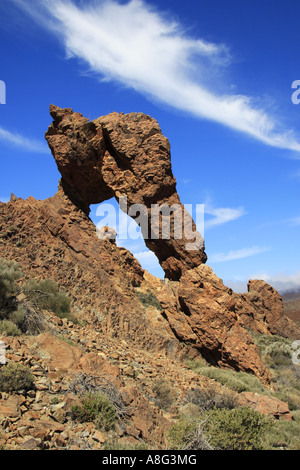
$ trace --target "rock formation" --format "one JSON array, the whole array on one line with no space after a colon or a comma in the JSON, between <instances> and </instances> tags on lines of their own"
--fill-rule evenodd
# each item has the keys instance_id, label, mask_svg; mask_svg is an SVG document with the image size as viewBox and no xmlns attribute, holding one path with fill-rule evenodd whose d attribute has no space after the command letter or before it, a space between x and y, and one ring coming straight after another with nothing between
<instances>
[{"instance_id":1,"label":"rock formation","mask_svg":"<svg viewBox=\"0 0 300 470\"><path fill-rule=\"evenodd\" d=\"M281 298L273 288L262 281L249 281L249 292L241 295L226 287L207 265L202 236L195 230L195 225L181 203L176 190L176 181L172 173L169 142L162 134L157 121L143 114L132 113L127 115L113 113L90 122L79 113L51 106L50 110L53 121L46 133L47 140L62 177L57 194L44 202L30 198L24 201L15 197L7 204L0 204L0 229L2 233L0 244L0 255L18 261L26 273L39 278L53 278L70 293L78 312L82 311L93 327L107 334L132 343L148 350L162 353L173 359L201 355L214 364L256 374L265 383L270 382L270 375L264 364L249 332L300 337L300 333L295 324L284 316ZM127 250L117 247L113 240L102 240L97 237L95 227L88 216L90 205L102 202L114 197L121 202L125 196L128 204L123 209L138 221L139 217L136 208L143 212L146 222L141 228L146 244L156 255L166 275L165 283L146 274L138 262ZM150 212L153 205L172 208L170 238L162 238L162 217L154 225ZM151 292L159 300L163 311L156 307L144 308L138 297L138 292ZM188 220L189 232L183 231L182 237L176 237L179 219L182 225ZM194 242L194 250L189 250L187 243Z\"/></svg>"},{"instance_id":2,"label":"rock formation","mask_svg":"<svg viewBox=\"0 0 300 470\"><path fill-rule=\"evenodd\" d=\"M202 237L196 230L195 225L181 203L176 190L176 181L171 170L170 147L168 139L162 135L159 125L155 120L141 113L133 113L126 115L114 113L90 122L79 113L75 113L70 109L61 109L51 105L50 111L54 120L46 133L46 137L62 177L62 186L69 197L88 214L90 204L100 203L114 196L118 200L123 196L127 196L126 212L137 218L131 211L134 205L141 205L137 208L146 212L147 223L141 226L146 245L155 253L168 278L178 280L184 270L195 267L207 260ZM170 224L171 237L167 239L161 237L162 224L153 226L150 212L152 204L159 205L164 204L166 208L172 208ZM174 234L177 217L181 219L180 228L185 227L179 239ZM193 250L187 250L186 245L193 242L198 248Z\"/></svg>"},{"instance_id":3,"label":"rock formation","mask_svg":"<svg viewBox=\"0 0 300 470\"><path fill-rule=\"evenodd\" d=\"M167 352L172 357L181 356L185 348L174 336L167 322L161 322L161 313L154 309L149 315L137 297L137 291L142 289L141 284L145 282L143 278L144 270L128 250L118 247L109 240L100 240L96 234L95 226L84 212L73 204L60 188L54 197L41 201L30 197L26 200L16 199L6 204L0 203L0 257L17 261L22 268L25 276L40 279L53 279L68 292L73 301L78 315L86 320L97 329L114 337L119 337L146 349Z\"/></svg>"}]
</instances>

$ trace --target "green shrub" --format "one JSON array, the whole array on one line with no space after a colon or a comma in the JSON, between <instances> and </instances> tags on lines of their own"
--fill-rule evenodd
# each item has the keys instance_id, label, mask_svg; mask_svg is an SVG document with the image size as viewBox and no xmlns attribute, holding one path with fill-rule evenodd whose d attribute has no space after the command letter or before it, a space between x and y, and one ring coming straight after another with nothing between
<instances>
[{"instance_id":1,"label":"green shrub","mask_svg":"<svg viewBox=\"0 0 300 470\"><path fill-rule=\"evenodd\" d=\"M250 391L260 393L268 394L267 390L261 383L258 378L253 375L243 372L239 372L229 369L221 369L217 367L210 366L205 363L201 361L188 361L187 364L193 371L199 374L210 378L215 380L223 385L225 385L232 390L237 392Z\"/></svg>"},{"instance_id":2,"label":"green shrub","mask_svg":"<svg viewBox=\"0 0 300 470\"><path fill-rule=\"evenodd\" d=\"M51 280L44 280L40 281L30 280L25 283L23 288L24 292L29 300L30 300L38 307L50 311L54 313L60 317L68 317L70 313L70 308L71 300L63 290L60 290L55 282Z\"/></svg>"},{"instance_id":3,"label":"green shrub","mask_svg":"<svg viewBox=\"0 0 300 470\"><path fill-rule=\"evenodd\" d=\"M169 446L172 450L182 450L187 442L187 436L194 432L196 427L196 422L188 417L183 417L177 421L171 428L168 432L167 438Z\"/></svg>"},{"instance_id":4,"label":"green shrub","mask_svg":"<svg viewBox=\"0 0 300 470\"><path fill-rule=\"evenodd\" d=\"M15 310L9 314L8 319L15 324L20 331L20 333L25 333L29 335L36 335L41 333L45 328L44 318L43 314L39 310L34 308L28 301L19 305L16 310Z\"/></svg>"},{"instance_id":5,"label":"green shrub","mask_svg":"<svg viewBox=\"0 0 300 470\"><path fill-rule=\"evenodd\" d=\"M293 412L293 421L278 420L274 424L264 437L264 448L267 450L300 450L300 410Z\"/></svg>"},{"instance_id":6,"label":"green shrub","mask_svg":"<svg viewBox=\"0 0 300 470\"><path fill-rule=\"evenodd\" d=\"M20 270L19 265L15 262L0 258L0 318L6 318L7 314L15 308L16 304L15 296L17 292L16 281L21 278L23 274Z\"/></svg>"},{"instance_id":7,"label":"green shrub","mask_svg":"<svg viewBox=\"0 0 300 470\"><path fill-rule=\"evenodd\" d=\"M116 411L114 407L110 401L107 396L101 393L88 393L83 397L81 405L76 405L72 407L71 411L72 419L81 422L94 422L97 428L107 431L113 428L115 423L116 415Z\"/></svg>"},{"instance_id":8,"label":"green shrub","mask_svg":"<svg viewBox=\"0 0 300 470\"><path fill-rule=\"evenodd\" d=\"M174 389L168 381L164 379L159 379L154 382L153 388L152 388L155 396L155 400L157 405L161 408L165 410L168 410L176 398L176 393Z\"/></svg>"},{"instance_id":9,"label":"green shrub","mask_svg":"<svg viewBox=\"0 0 300 470\"><path fill-rule=\"evenodd\" d=\"M146 293L144 292L137 291L136 294L140 302L147 308L150 306L152 306L156 308L161 311L162 311L162 308L160 303L155 295L149 290Z\"/></svg>"},{"instance_id":10,"label":"green shrub","mask_svg":"<svg viewBox=\"0 0 300 470\"><path fill-rule=\"evenodd\" d=\"M299 366L293 365L289 367L281 368L278 370L272 371L272 378L275 385L275 390L274 395L279 399L287 403L290 410L300 410L300 393Z\"/></svg>"},{"instance_id":11,"label":"green shrub","mask_svg":"<svg viewBox=\"0 0 300 470\"><path fill-rule=\"evenodd\" d=\"M130 450L135 451L144 450L148 450L148 447L145 443L141 442L136 444L124 443L118 441L118 440L114 439L106 441L102 449L103 450L114 450L119 451Z\"/></svg>"},{"instance_id":12,"label":"green shrub","mask_svg":"<svg viewBox=\"0 0 300 470\"><path fill-rule=\"evenodd\" d=\"M18 306L17 309L10 313L9 318L9 320L15 324L18 328L22 329L26 316L27 312L25 308L22 306Z\"/></svg>"},{"instance_id":13,"label":"green shrub","mask_svg":"<svg viewBox=\"0 0 300 470\"><path fill-rule=\"evenodd\" d=\"M264 335L252 334L254 341L259 348L261 353L262 358L267 366L274 368L288 366L291 364L291 360L292 352L291 345L293 340L276 335Z\"/></svg>"},{"instance_id":14,"label":"green shrub","mask_svg":"<svg viewBox=\"0 0 300 470\"><path fill-rule=\"evenodd\" d=\"M184 416L176 422L168 432L167 437L168 447L172 450L214 450L210 443L210 438L205 431L206 423L206 419L195 418Z\"/></svg>"},{"instance_id":15,"label":"green shrub","mask_svg":"<svg viewBox=\"0 0 300 470\"><path fill-rule=\"evenodd\" d=\"M244 407L240 407L232 410L222 409L215 409L210 411L208 415L207 428L207 432L214 448L220 450L260 450L264 448L263 440L265 435L271 428L271 421L263 415L250 408Z\"/></svg>"},{"instance_id":16,"label":"green shrub","mask_svg":"<svg viewBox=\"0 0 300 470\"><path fill-rule=\"evenodd\" d=\"M0 334L2 334L6 336L17 336L21 334L21 332L17 325L13 322L9 320L3 319L5 320L0 321Z\"/></svg>"},{"instance_id":17,"label":"green shrub","mask_svg":"<svg viewBox=\"0 0 300 470\"><path fill-rule=\"evenodd\" d=\"M272 375L272 380L275 385L274 395L279 399L289 404L290 411L300 409L300 367L292 364L292 355L293 351L291 346L293 341L292 339L274 335L274 336L253 334L253 339L260 349L262 357L265 363L271 371Z\"/></svg>"},{"instance_id":18,"label":"green shrub","mask_svg":"<svg viewBox=\"0 0 300 470\"><path fill-rule=\"evenodd\" d=\"M186 416L179 419L168 432L167 439L171 450L261 450L265 448L265 440L268 435L273 432L273 426L270 420L260 413L257 412L251 408L240 407L229 410L224 408L220 409L215 408L203 413L200 417L196 419Z\"/></svg>"},{"instance_id":19,"label":"green shrub","mask_svg":"<svg viewBox=\"0 0 300 470\"><path fill-rule=\"evenodd\" d=\"M192 389L187 396L187 400L195 405L199 408L199 411L207 411L215 408L222 409L232 409L236 407L237 401L236 397L233 393L226 389L222 390L213 385L208 385L204 387Z\"/></svg>"},{"instance_id":20,"label":"green shrub","mask_svg":"<svg viewBox=\"0 0 300 470\"><path fill-rule=\"evenodd\" d=\"M31 371L28 367L18 363L11 362L1 368L0 373L0 391L5 392L10 392L23 390L27 391L33 389L34 385L34 377Z\"/></svg>"}]
</instances>

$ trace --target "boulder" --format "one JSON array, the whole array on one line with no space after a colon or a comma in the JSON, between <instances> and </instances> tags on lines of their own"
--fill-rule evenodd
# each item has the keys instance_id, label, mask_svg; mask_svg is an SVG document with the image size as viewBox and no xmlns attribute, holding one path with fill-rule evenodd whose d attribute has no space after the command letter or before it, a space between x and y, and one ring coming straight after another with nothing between
<instances>
[{"instance_id":1,"label":"boulder","mask_svg":"<svg viewBox=\"0 0 300 470\"><path fill-rule=\"evenodd\" d=\"M275 419L279 419L287 421L292 421L293 417L289 409L288 405L284 402L280 400L275 397L271 397L264 395L256 393L250 392L242 392L239 397L239 404L242 406L247 406L252 408L257 411L270 417Z\"/></svg>"}]
</instances>

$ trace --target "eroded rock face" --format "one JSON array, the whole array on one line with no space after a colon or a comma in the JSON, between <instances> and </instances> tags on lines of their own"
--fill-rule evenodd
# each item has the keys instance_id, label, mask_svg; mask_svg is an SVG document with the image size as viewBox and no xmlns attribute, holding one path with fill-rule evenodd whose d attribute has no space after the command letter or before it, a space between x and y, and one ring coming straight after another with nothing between
<instances>
[{"instance_id":1,"label":"eroded rock face","mask_svg":"<svg viewBox=\"0 0 300 470\"><path fill-rule=\"evenodd\" d=\"M260 280L250 280L248 284L248 290L252 303L257 310L264 312L265 317L265 322L267 323L269 331L273 334L289 337L296 339L300 338L300 330L293 321L284 314L284 308L281 296L274 288L265 282Z\"/></svg>"},{"instance_id":2,"label":"eroded rock face","mask_svg":"<svg viewBox=\"0 0 300 470\"><path fill-rule=\"evenodd\" d=\"M155 315L161 315L157 312L151 316L137 298L137 292L144 280L144 271L138 262L128 250L117 246L109 240L102 240L97 237L95 227L87 215L72 202L60 187L56 195L43 201L30 197L26 200L15 198L6 204L0 203L0 256L18 262L25 276L37 279L52 279L65 289L73 301L75 312L79 318L87 320L95 328L110 336L119 337L148 350L165 353L173 357L180 357L185 348L174 336L167 322L157 321Z\"/></svg>"},{"instance_id":3,"label":"eroded rock face","mask_svg":"<svg viewBox=\"0 0 300 470\"><path fill-rule=\"evenodd\" d=\"M296 335L294 327L284 316L281 299L271 287L261 281L250 281L248 293L240 295L234 293L205 265L206 257L202 236L195 231L195 225L181 203L176 190L176 181L172 173L169 141L162 133L158 123L150 117L140 113L123 114L113 113L90 122L81 115L70 110L51 106L50 111L54 120L45 135L62 176L61 186L71 200L88 215L90 203L99 203L113 196L118 200L123 210L139 222L142 214L147 222L141 225L146 244L156 255L169 281L159 289L158 296L169 324L176 338L193 349L202 353L209 361L219 365L253 373L267 383L270 379L269 374L261 360L259 352L247 328L262 334L283 334L285 330ZM161 219L152 220L150 212L154 205L172 207L170 239L163 238ZM189 217L189 232L184 231L177 237L178 223L181 216L180 230ZM196 240L196 249L189 250L187 242ZM126 195L126 207L122 205Z\"/></svg>"},{"instance_id":4,"label":"eroded rock face","mask_svg":"<svg viewBox=\"0 0 300 470\"><path fill-rule=\"evenodd\" d=\"M271 418L275 419L279 419L287 421L293 421L293 416L289 409L288 405L284 402L275 397L270 397L256 393L252 392L242 392L239 397L239 404L242 406L246 406L250 407L259 412Z\"/></svg>"},{"instance_id":5,"label":"eroded rock face","mask_svg":"<svg viewBox=\"0 0 300 470\"><path fill-rule=\"evenodd\" d=\"M177 337L186 344L194 345L208 361L223 367L229 366L237 370L253 373L259 377L268 380L269 374L260 358L260 354L250 333L270 335L275 334L296 339L300 337L300 329L296 324L284 315L283 307L281 298L277 291L264 281L259 280L249 281L248 288L249 292L244 294L237 294L223 284L222 280L217 277L209 266L203 264L196 268L185 272L179 282L167 282L157 295L160 301L172 329Z\"/></svg>"},{"instance_id":6,"label":"eroded rock face","mask_svg":"<svg viewBox=\"0 0 300 470\"><path fill-rule=\"evenodd\" d=\"M105 335L109 335L146 350L164 354L176 360L201 354L213 364L255 374L265 383L270 382L270 375L248 330L263 334L277 334L300 338L300 332L296 325L284 316L281 298L275 290L263 281L250 281L247 294L237 294L223 284L207 264L202 238L180 201L171 167L169 142L162 134L157 122L145 114L133 113L126 115L114 113L90 122L79 113L51 106L52 123L46 133L46 137L62 177L57 195L44 201L29 198L25 201L14 196L8 204L0 204L0 256L18 261L25 273L38 279L51 278L68 291L78 312ZM90 204L100 203L114 196L121 203L126 196L125 212L138 220L137 208L142 211L146 221L142 228L147 246L156 254L166 274L166 282L159 281L148 276L130 252L115 245L113 232L107 227L103 230L104 240L97 237L95 226L88 217ZM150 208L164 205L172 208L170 239L161 238L163 226L150 217ZM139 300L139 290L151 293L160 300L162 312L153 305L145 308ZM189 218L190 232L176 238L179 219L183 225L183 216ZM197 249L189 250L186 245L195 237Z\"/></svg>"},{"instance_id":7,"label":"eroded rock face","mask_svg":"<svg viewBox=\"0 0 300 470\"><path fill-rule=\"evenodd\" d=\"M188 271L183 275L179 282L168 282L158 296L171 327L177 337L186 344L192 345L211 363L223 367L230 367L234 369L254 374L267 384L270 380L270 374L261 360L259 351L240 316L235 312L235 306L238 296L225 286L207 265L203 265Z\"/></svg>"},{"instance_id":8,"label":"eroded rock face","mask_svg":"<svg viewBox=\"0 0 300 470\"><path fill-rule=\"evenodd\" d=\"M145 222L141 227L146 244L156 255L168 278L178 280L184 271L206 262L207 258L204 249L204 242L201 234L197 232L194 222L181 203L176 190L176 181L172 173L169 141L163 135L157 122L152 118L141 113L121 114L113 113L90 122L79 113L75 113L70 109L62 109L51 105L50 111L54 120L45 135L62 177L62 186L66 194L88 214L90 204L100 203L114 196L119 202L121 198L126 197L126 208L122 202L121 208L139 222L138 217L144 217ZM160 218L152 218L150 211L152 205L160 206L164 205L165 209L171 208L170 221L170 239L162 237L163 226ZM188 243L193 243L194 247L191 251Z\"/></svg>"}]
</instances>

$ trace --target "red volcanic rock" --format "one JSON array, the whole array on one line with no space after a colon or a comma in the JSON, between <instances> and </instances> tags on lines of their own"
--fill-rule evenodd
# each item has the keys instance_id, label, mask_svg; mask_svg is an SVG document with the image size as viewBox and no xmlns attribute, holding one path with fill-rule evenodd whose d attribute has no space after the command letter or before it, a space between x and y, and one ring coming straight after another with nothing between
<instances>
[{"instance_id":1,"label":"red volcanic rock","mask_svg":"<svg viewBox=\"0 0 300 470\"><path fill-rule=\"evenodd\" d=\"M201 265L184 273L179 282L168 282L158 295L160 301L170 325L176 336L183 342L196 348L210 362L223 367L230 367L255 374L266 382L270 381L270 376L260 357L259 351L255 344L249 331L268 335L275 334L295 338L300 338L300 331L296 324L284 315L282 303L280 296L272 287L262 281L249 281L249 293L243 294L237 294L223 284L222 280L217 277L209 266Z\"/></svg>"},{"instance_id":2,"label":"red volcanic rock","mask_svg":"<svg viewBox=\"0 0 300 470\"><path fill-rule=\"evenodd\" d=\"M31 197L26 200L20 198L6 204L0 203L0 256L18 262L26 277L32 277L36 279L53 279L60 287L64 288L73 301L78 316L87 320L109 335L123 338L147 349L158 351L172 351L173 355L181 356L185 348L174 336L167 322L155 323L150 315L137 298L136 291L144 281L144 271L134 256L124 248L118 247L109 240L98 239L95 226L86 214L71 202L60 187L56 195L43 201ZM9 232L11 225L15 230Z\"/></svg>"},{"instance_id":3,"label":"red volcanic rock","mask_svg":"<svg viewBox=\"0 0 300 470\"><path fill-rule=\"evenodd\" d=\"M173 358L201 354L214 364L256 374L265 383L270 382L270 375L263 363L249 331L266 334L278 334L295 337L300 333L295 324L284 316L281 298L273 288L262 281L249 281L248 293L236 294L221 281L205 263L206 259L202 237L196 230L191 217L185 210L176 191L176 181L172 173L169 142L154 119L141 113L121 114L115 113L90 121L71 109L61 109L52 105L50 109L53 121L45 135L62 177L59 190L55 196L44 201L36 201L33 197L24 201L13 196L9 203L0 205L0 256L18 261L25 273L39 279L52 278L70 294L77 309L104 333L123 339L151 351L161 351ZM116 246L114 232L106 226L101 232L102 240L97 236L96 229L88 216L90 205L102 202L115 196L122 209L139 223L147 245L156 255L166 274L166 282L158 283L145 274L139 263L129 251ZM149 298L149 292L160 300L163 312L157 306L157 300L149 308L143 305L138 294L143 293ZM168 238L164 221L170 221ZM153 218L153 208L158 212ZM193 249L188 244L195 241ZM14 231L8 231L12 224Z\"/></svg>"},{"instance_id":4,"label":"red volcanic rock","mask_svg":"<svg viewBox=\"0 0 300 470\"><path fill-rule=\"evenodd\" d=\"M275 419L279 419L287 421L293 421L293 416L290 412L288 405L275 397L270 397L256 393L250 392L242 392L239 397L239 404L242 406L247 406L252 408L257 411L270 417Z\"/></svg>"},{"instance_id":5,"label":"red volcanic rock","mask_svg":"<svg viewBox=\"0 0 300 470\"><path fill-rule=\"evenodd\" d=\"M248 284L248 290L252 303L258 310L264 313L264 318L270 332L270 333L297 339L300 337L300 328L289 318L284 313L284 308L281 296L272 286L261 280L250 280Z\"/></svg>"},{"instance_id":6,"label":"red volcanic rock","mask_svg":"<svg viewBox=\"0 0 300 470\"><path fill-rule=\"evenodd\" d=\"M222 281L214 274L210 267L203 265L188 271L182 276L179 282L168 283L158 296L171 327L177 337L186 343L194 346L209 362L222 367L229 367L257 375L265 383L270 382L270 375L260 357L259 351L240 317L235 311L236 294L223 285Z\"/></svg>"}]
</instances>

